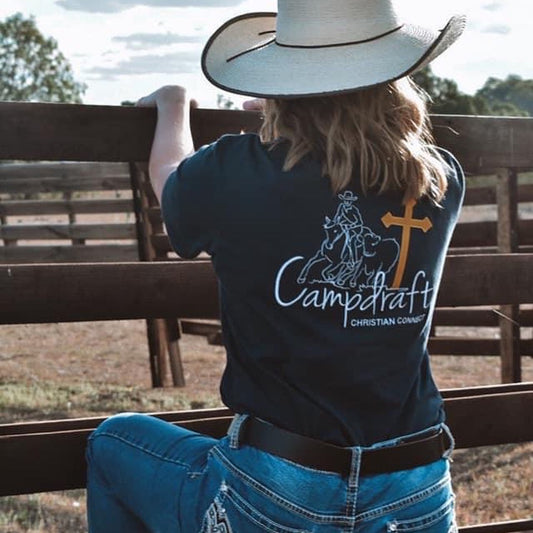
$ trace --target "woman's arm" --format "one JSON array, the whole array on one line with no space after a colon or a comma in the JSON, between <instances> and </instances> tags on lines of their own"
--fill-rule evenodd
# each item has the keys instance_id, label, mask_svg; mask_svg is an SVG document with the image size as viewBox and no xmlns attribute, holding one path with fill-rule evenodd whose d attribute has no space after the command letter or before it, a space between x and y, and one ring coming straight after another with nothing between
<instances>
[{"instance_id":1,"label":"woman's arm","mask_svg":"<svg viewBox=\"0 0 533 533\"><path fill-rule=\"evenodd\" d=\"M181 161L193 153L194 149L190 126L190 102L185 88L178 86L165 86L142 98L137 102L137 106L157 107L157 123L150 156L149 167L149 173L155 194L160 202L164 185L169 175L174 171Z\"/></svg>"}]
</instances>

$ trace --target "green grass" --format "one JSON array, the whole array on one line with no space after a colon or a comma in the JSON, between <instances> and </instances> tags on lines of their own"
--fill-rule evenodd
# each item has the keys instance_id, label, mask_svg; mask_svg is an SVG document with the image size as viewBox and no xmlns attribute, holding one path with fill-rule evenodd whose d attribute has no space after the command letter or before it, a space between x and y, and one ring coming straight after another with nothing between
<instances>
[{"instance_id":1,"label":"green grass","mask_svg":"<svg viewBox=\"0 0 533 533\"><path fill-rule=\"evenodd\" d=\"M54 533L67 533L83 532L87 530L87 526L85 514L85 490L80 490L52 493L0 498L0 531L4 533L35 533L39 532Z\"/></svg>"},{"instance_id":2,"label":"green grass","mask_svg":"<svg viewBox=\"0 0 533 533\"><path fill-rule=\"evenodd\" d=\"M83 382L70 384L43 382L25 383L5 381L0 383L0 422L8 422L57 418L70 418L128 411L145 412L220 407L219 397L205 393L191 397L191 392L178 389L146 389L139 387L130 387L114 385L97 385Z\"/></svg>"}]
</instances>

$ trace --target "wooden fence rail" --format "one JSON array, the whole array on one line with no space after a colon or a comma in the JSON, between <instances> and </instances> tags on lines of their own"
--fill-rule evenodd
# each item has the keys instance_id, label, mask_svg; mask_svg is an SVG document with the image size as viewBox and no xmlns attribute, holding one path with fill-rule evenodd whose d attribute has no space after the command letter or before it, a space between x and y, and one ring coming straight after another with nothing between
<instances>
[{"instance_id":1,"label":"wooden fence rail","mask_svg":"<svg viewBox=\"0 0 533 533\"><path fill-rule=\"evenodd\" d=\"M148 161L156 119L156 109L107 106L95 106L68 104L0 103L0 140L0 159L9 160L116 161ZM436 139L438 144L452 151L469 173L489 173L501 168L526 169L533 168L533 154L531 150L533 143L533 118L513 118L434 115L432 119ZM260 124L260 114L238 111L195 109L191 111L191 125L196 146L211 142L227 132L256 131Z\"/></svg>"},{"instance_id":2,"label":"wooden fence rail","mask_svg":"<svg viewBox=\"0 0 533 533\"><path fill-rule=\"evenodd\" d=\"M61 322L145 318L162 318L183 317L213 318L218 316L218 301L216 280L210 261L185 261L183 262L20 265L0 265L0 323ZM443 275L442 285L438 298L438 304L443 306L470 305L495 305L533 302L533 253L484 256L453 256L448 258Z\"/></svg>"},{"instance_id":3,"label":"wooden fence rail","mask_svg":"<svg viewBox=\"0 0 533 533\"><path fill-rule=\"evenodd\" d=\"M0 495L81 488L85 486L85 467L84 452L87 437L103 419L96 417L83 419L43 422L34 422L6 425L0 425L0 466L3 476L0 480ZM482 387L471 389L452 389L445 392L445 406L449 425L455 435L457 448L469 448L484 445L527 442L533 440L533 383L529 383L516 390L501 386L486 390ZM160 418L220 438L226 433L232 414L228 409L218 409L164 413L153 413ZM40 454L31 454L32 450L39 448ZM65 464L71 465L69 469L64 468Z\"/></svg>"}]
</instances>

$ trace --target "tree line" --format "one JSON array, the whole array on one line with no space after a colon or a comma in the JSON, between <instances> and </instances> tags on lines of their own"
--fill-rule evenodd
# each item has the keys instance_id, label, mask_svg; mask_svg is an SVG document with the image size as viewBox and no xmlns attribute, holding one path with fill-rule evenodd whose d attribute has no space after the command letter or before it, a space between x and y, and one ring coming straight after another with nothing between
<instances>
[{"instance_id":1,"label":"tree line","mask_svg":"<svg viewBox=\"0 0 533 533\"><path fill-rule=\"evenodd\" d=\"M20 12L0 21L0 99L5 101L62 102L80 103L87 86L75 80L70 63L59 49L55 39L45 37L39 30L33 17L25 18ZM435 75L429 66L411 76L429 96L431 113L446 114L520 116L533 116L533 79L525 79L512 73L505 79L490 77L473 96L462 92L455 81ZM218 95L218 107L231 109L235 107L230 98L223 95Z\"/></svg>"},{"instance_id":2,"label":"tree line","mask_svg":"<svg viewBox=\"0 0 533 533\"><path fill-rule=\"evenodd\" d=\"M483 86L473 95L466 94L459 90L457 83L453 80L436 76L429 66L413 74L414 81L424 89L430 98L430 112L438 114L485 115L510 116L533 116L533 79L522 79L519 75L510 74L504 79L489 77Z\"/></svg>"}]
</instances>

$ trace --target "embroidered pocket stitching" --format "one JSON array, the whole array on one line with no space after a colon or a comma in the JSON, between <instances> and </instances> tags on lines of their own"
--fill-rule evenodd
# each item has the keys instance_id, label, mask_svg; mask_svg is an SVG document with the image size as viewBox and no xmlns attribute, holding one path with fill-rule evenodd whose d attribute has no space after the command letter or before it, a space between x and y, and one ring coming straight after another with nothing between
<instances>
[{"instance_id":1,"label":"embroidered pocket stitching","mask_svg":"<svg viewBox=\"0 0 533 533\"><path fill-rule=\"evenodd\" d=\"M451 496L447 501L436 510L432 512L417 518L406 520L395 520L389 523L388 527L388 531L417 531L431 526L445 517L453 510L455 497Z\"/></svg>"},{"instance_id":2,"label":"embroidered pocket stitching","mask_svg":"<svg viewBox=\"0 0 533 533\"><path fill-rule=\"evenodd\" d=\"M203 526L202 525L201 533L233 533L233 531L225 510L223 506L223 502L217 495L212 503L208 508L205 514Z\"/></svg>"}]
</instances>

